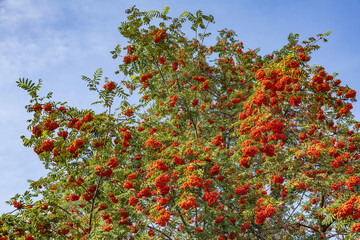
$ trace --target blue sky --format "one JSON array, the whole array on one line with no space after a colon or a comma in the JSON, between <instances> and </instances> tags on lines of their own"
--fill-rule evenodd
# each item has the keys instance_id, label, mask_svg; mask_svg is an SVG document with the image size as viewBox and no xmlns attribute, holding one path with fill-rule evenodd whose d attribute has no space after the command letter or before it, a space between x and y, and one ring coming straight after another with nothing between
<instances>
[{"instance_id":1,"label":"blue sky","mask_svg":"<svg viewBox=\"0 0 360 240\"><path fill-rule=\"evenodd\" d=\"M13 209L4 203L17 193L23 193L28 187L27 179L37 179L46 173L33 150L22 146L21 135L28 135L26 120L32 117L26 113L24 106L28 103L29 99L25 92L17 88L15 82L20 76L34 80L44 79L43 95L52 90L55 101L66 101L71 105L81 108L90 108L96 96L87 90L85 82L80 79L82 75L91 76L97 68L102 67L105 75L115 82L121 79L114 73L120 60L113 60L109 52L119 43L123 45L127 44L116 29L125 19L125 10L135 4L141 10L160 10L166 5L170 6L170 14L175 17L185 11L194 12L200 8L205 14L212 14L215 18L216 23L208 28L216 37L216 31L226 28L235 30L247 49L261 48L261 54L269 53L282 47L287 41L287 36L291 32L300 34L300 38L304 40L319 33L332 32L328 43L322 44L322 48L314 54L310 63L323 65L329 73L338 72L341 80L360 93L360 48L359 44L360 32L360 0L337 0L305 0L301 1L269 0L184 0L180 1L170 0L106 0L102 1L90 0L0 0L0 87L2 91L0 98L0 214ZM357 102L354 107L355 118L360 119L360 106Z\"/></svg>"}]
</instances>

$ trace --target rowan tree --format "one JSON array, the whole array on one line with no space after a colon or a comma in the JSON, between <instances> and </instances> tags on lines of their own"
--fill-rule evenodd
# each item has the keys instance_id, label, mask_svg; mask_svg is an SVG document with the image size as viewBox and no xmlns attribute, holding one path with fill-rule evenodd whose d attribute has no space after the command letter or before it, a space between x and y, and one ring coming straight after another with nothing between
<instances>
[{"instance_id":1,"label":"rowan tree","mask_svg":"<svg viewBox=\"0 0 360 240\"><path fill-rule=\"evenodd\" d=\"M14 206L14 211L1 216L0 239L252 239L354 239L360 236L359 155L359 125L351 111L356 92L336 79L337 74L330 74L320 65L310 66L308 62L319 41L326 41L327 33L300 43L298 34L289 34L288 43L281 49L265 56L258 55L260 49L246 49L233 30L221 29L214 46L206 46L203 41L211 34L206 32L207 26L214 22L214 17L205 15L199 10L194 14L186 12L176 18L168 17L168 10L143 12L134 7L125 11L129 18L118 27L121 35L129 40L126 47L117 46L112 53L114 59L122 58L117 72L126 76L124 81L102 79L102 69L97 70L93 78L83 77L91 91L96 92L105 111L100 114L92 110L80 110L65 103L51 101L51 93L41 98L38 93L42 83L21 79L16 83L30 94L31 100L26 109L34 114L29 126L31 137L23 137L24 145L32 148L49 171L47 176L31 182L29 191L14 197L8 203ZM130 104L127 100L133 94L141 97L137 103ZM181 29L188 26L195 35L185 34Z\"/></svg>"}]
</instances>

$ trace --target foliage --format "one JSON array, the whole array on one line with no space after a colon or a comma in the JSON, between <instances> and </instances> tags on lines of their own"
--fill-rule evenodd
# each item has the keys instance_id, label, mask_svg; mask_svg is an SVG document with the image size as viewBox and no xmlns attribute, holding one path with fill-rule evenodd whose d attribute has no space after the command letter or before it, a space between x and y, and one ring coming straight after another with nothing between
<instances>
[{"instance_id":1,"label":"foliage","mask_svg":"<svg viewBox=\"0 0 360 240\"><path fill-rule=\"evenodd\" d=\"M134 7L127 10L128 20L119 26L119 31L128 41L129 45L123 48L119 44L112 52L113 58L124 57L116 73L122 73L127 77L121 83L102 79L102 69L96 70L93 79L83 76L90 90L98 93L105 112L98 114L91 110L83 110L50 101L51 94L44 98L37 96L41 85L21 78L17 84L31 95L31 104L26 108L35 114L30 122L31 136L23 139L25 146L32 147L49 172L47 176L35 181L30 181L30 189L22 195L17 195L8 202L16 208L13 212L1 215L0 239L248 239L324 239L337 238L354 239L359 236L360 226L359 167L359 123L355 121L351 111L356 92L331 75L321 66L309 66L308 62L312 53L319 48L317 41L326 39L330 32L299 43L299 34L290 34L287 45L269 55L259 56L259 50L246 50L233 31L225 29L221 30L214 46L207 47L202 43L210 34L206 32L207 25L214 22L214 18L199 11L194 14L186 12L177 18L168 17L168 6L162 12L156 11L142 12ZM137 104L131 104L126 100L136 90L142 97ZM181 28L190 22L190 28L196 35L190 40ZM123 99L120 106L114 106L117 98ZM126 86L130 92L125 91L121 86Z\"/></svg>"}]
</instances>

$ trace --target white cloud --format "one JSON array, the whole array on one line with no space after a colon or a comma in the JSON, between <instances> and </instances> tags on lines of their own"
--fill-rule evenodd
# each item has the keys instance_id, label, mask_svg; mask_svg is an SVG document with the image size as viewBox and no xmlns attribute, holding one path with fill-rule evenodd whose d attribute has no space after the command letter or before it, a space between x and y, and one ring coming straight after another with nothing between
<instances>
[{"instance_id":1,"label":"white cloud","mask_svg":"<svg viewBox=\"0 0 360 240\"><path fill-rule=\"evenodd\" d=\"M41 71L51 64L56 64L65 61L70 52L69 45L66 39L60 37L55 34L52 36L47 36L41 39L41 43L33 39L20 39L15 36L10 37L0 42L0 51L3 53L0 57L0 70L3 76L7 76L7 81L13 81L9 79L14 78L14 75Z\"/></svg>"},{"instance_id":2,"label":"white cloud","mask_svg":"<svg viewBox=\"0 0 360 240\"><path fill-rule=\"evenodd\" d=\"M2 23L6 23L8 27L15 28L21 26L25 22L31 21L32 22L41 21L46 13L51 9L48 5L43 5L45 4L40 5L37 3L38 1L14 0L6 0L4 4L0 10L0 20Z\"/></svg>"},{"instance_id":3,"label":"white cloud","mask_svg":"<svg viewBox=\"0 0 360 240\"><path fill-rule=\"evenodd\" d=\"M63 34L50 26L49 23L55 22L57 17L54 5L50 5L51 1L37 1L15 0L9 0L4 2L0 10L0 33L3 37L0 41L0 50L1 54L0 59L1 84L10 84L22 74L40 71L50 64L66 60L69 50L67 46L68 44Z\"/></svg>"}]
</instances>

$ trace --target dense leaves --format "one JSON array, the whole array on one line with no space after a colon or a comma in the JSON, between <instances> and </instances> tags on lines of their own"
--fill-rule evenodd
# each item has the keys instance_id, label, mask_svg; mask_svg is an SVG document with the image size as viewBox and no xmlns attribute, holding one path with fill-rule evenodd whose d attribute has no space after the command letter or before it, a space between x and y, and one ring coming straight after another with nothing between
<instances>
[{"instance_id":1,"label":"dense leaves","mask_svg":"<svg viewBox=\"0 0 360 240\"><path fill-rule=\"evenodd\" d=\"M49 172L47 176L31 183L30 190L9 200L16 210L1 217L0 239L253 239L309 239L339 237L354 239L360 235L359 161L359 124L350 112L357 93L330 74L321 66L309 66L308 62L313 51L319 48L317 41L326 39L327 33L300 43L297 34L289 34L289 43L280 50L264 56L257 55L259 50L246 50L233 31L225 29L220 31L215 46L204 46L207 25L213 22L213 17L204 15L200 10L194 14L186 12L177 18L169 18L167 6L163 11L142 12L134 7L127 10L128 20L119 26L119 31L129 42L123 49L119 44L112 52L114 59L121 58L118 72L127 76L124 81L101 79L102 69L96 71L93 78L83 77L91 91L96 91L105 110L100 115L91 110L83 110L50 101L51 95L40 99L37 93L41 85L25 79L18 80L18 85L30 93L32 98L27 110L35 113L29 127L32 136L23 138L25 146L32 147ZM182 29L188 20L195 34L195 38L189 39ZM130 105L126 100L134 91L142 96L137 104ZM117 107L116 98L124 99ZM122 86L130 90L128 95Z\"/></svg>"}]
</instances>

